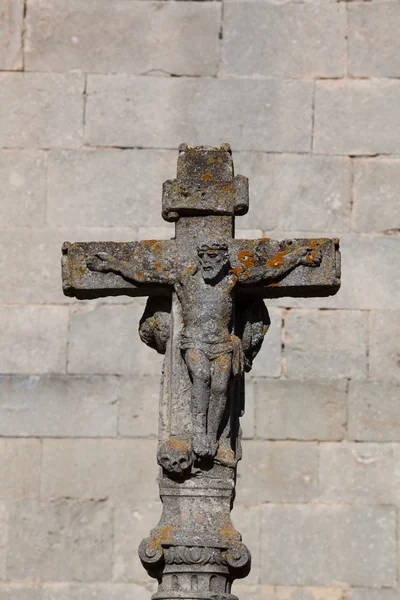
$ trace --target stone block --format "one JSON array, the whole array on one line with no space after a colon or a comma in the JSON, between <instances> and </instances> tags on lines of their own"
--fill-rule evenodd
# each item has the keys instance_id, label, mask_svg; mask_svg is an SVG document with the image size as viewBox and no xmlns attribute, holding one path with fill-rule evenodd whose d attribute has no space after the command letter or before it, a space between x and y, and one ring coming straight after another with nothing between
<instances>
[{"instance_id":1,"label":"stone block","mask_svg":"<svg viewBox=\"0 0 400 600\"><path fill-rule=\"evenodd\" d=\"M202 3L188 2L179 4L174 2L168 3L117 0L113 2L113 11L106 1L83 3L78 0L43 0L31 3L27 16L27 48L25 56L26 69L30 71L70 71L76 69L92 73L166 74L216 76L219 62L219 33L221 17L221 5L211 2Z\"/></svg>"},{"instance_id":2,"label":"stone block","mask_svg":"<svg viewBox=\"0 0 400 600\"><path fill-rule=\"evenodd\" d=\"M400 453L399 449L389 444L370 444L360 443L340 444L329 443L320 445L320 500L325 503L362 504L397 504L400 497L400 470L398 466Z\"/></svg>"},{"instance_id":3,"label":"stone block","mask_svg":"<svg viewBox=\"0 0 400 600\"><path fill-rule=\"evenodd\" d=\"M151 227L164 225L161 215L161 193L164 180L174 178L176 170L176 151L98 149L94 150L64 151L52 151L49 156L47 216L49 224L58 227L74 227L77 223L82 227Z\"/></svg>"},{"instance_id":4,"label":"stone block","mask_svg":"<svg viewBox=\"0 0 400 600\"><path fill-rule=\"evenodd\" d=\"M400 77L400 68L398 57L400 50L400 44L397 33L400 27L400 6L396 3L385 3L380 4L376 3L372 4L355 3L349 6L349 74L354 77Z\"/></svg>"},{"instance_id":5,"label":"stone block","mask_svg":"<svg viewBox=\"0 0 400 600\"><path fill-rule=\"evenodd\" d=\"M116 377L93 376L89 377L46 376L33 375L29 376L0 376L0 435L5 436L80 437L111 437L117 435L118 403L120 399L120 379Z\"/></svg>"},{"instance_id":6,"label":"stone block","mask_svg":"<svg viewBox=\"0 0 400 600\"><path fill-rule=\"evenodd\" d=\"M246 578L246 584L258 584L260 580L262 566L260 553L261 549L260 545L261 541L260 537L261 519L261 508L258 506L252 506L236 503L232 512L232 521L234 526L241 535L252 556L251 570L249 575Z\"/></svg>"},{"instance_id":7,"label":"stone block","mask_svg":"<svg viewBox=\"0 0 400 600\"><path fill-rule=\"evenodd\" d=\"M109 498L121 501L151 501L158 499L158 492L155 480L158 474L158 467L156 461L156 440L134 439L92 439L69 440L45 439L43 443L41 494L43 499L53 499L64 497L87 500L92 499L99 500Z\"/></svg>"},{"instance_id":8,"label":"stone block","mask_svg":"<svg viewBox=\"0 0 400 600\"><path fill-rule=\"evenodd\" d=\"M369 377L376 380L380 380L400 382L400 353L398 341L398 333L400 330L400 311L380 311L372 312L370 316L369 357Z\"/></svg>"},{"instance_id":9,"label":"stone block","mask_svg":"<svg viewBox=\"0 0 400 600\"><path fill-rule=\"evenodd\" d=\"M284 4L239 2L228 3L224 11L224 29L223 44L224 54L223 73L228 75L243 76L259 76L285 78L304 77L343 77L345 66L345 40L346 18L345 6L341 4ZM319 27L313 26L318 21Z\"/></svg>"},{"instance_id":10,"label":"stone block","mask_svg":"<svg viewBox=\"0 0 400 600\"><path fill-rule=\"evenodd\" d=\"M311 129L312 83L303 81L255 80L242 80L239 87L237 81L232 79L216 79L144 77L134 77L122 75L88 75L88 97L86 117L86 142L91 146L146 147L160 147L176 149L183 140L188 140L192 146L206 143L215 146L227 139L235 150L243 150L304 152L310 149ZM243 111L244 104L252 107L252 111ZM268 97L268 110L264 107Z\"/></svg>"},{"instance_id":11,"label":"stone block","mask_svg":"<svg viewBox=\"0 0 400 600\"><path fill-rule=\"evenodd\" d=\"M83 104L84 76L78 73L62 74L20 73L1 73L0 78L4 106L8 108L0 113L0 147L48 148L53 147L74 148L81 144L83 116Z\"/></svg>"},{"instance_id":12,"label":"stone block","mask_svg":"<svg viewBox=\"0 0 400 600\"><path fill-rule=\"evenodd\" d=\"M42 587L35 584L26 584L26 585L18 583L5 583L0 585L0 597L4 600L43 600L42 591Z\"/></svg>"},{"instance_id":13,"label":"stone block","mask_svg":"<svg viewBox=\"0 0 400 600\"><path fill-rule=\"evenodd\" d=\"M24 5L24 0L0 0L0 70L21 70L23 65L22 46L22 36Z\"/></svg>"},{"instance_id":14,"label":"stone block","mask_svg":"<svg viewBox=\"0 0 400 600\"><path fill-rule=\"evenodd\" d=\"M65 372L66 364L66 347L68 320L67 309L63 307L49 306L0 306L0 321L1 325L0 348L0 373L30 373L34 374L50 372Z\"/></svg>"},{"instance_id":15,"label":"stone block","mask_svg":"<svg viewBox=\"0 0 400 600\"><path fill-rule=\"evenodd\" d=\"M89 305L79 306L73 309L70 318L69 345L69 364L68 369L70 373L117 374L126 374L135 376L152 375L158 380L160 376L163 357L147 346L140 340L138 332L139 322L145 308L145 299L138 298L128 305L103 306Z\"/></svg>"},{"instance_id":16,"label":"stone block","mask_svg":"<svg viewBox=\"0 0 400 600\"><path fill-rule=\"evenodd\" d=\"M0 580L4 580L6 577L6 561L8 546L8 522L7 518L8 516L6 506L0 503Z\"/></svg>"},{"instance_id":17,"label":"stone block","mask_svg":"<svg viewBox=\"0 0 400 600\"><path fill-rule=\"evenodd\" d=\"M237 502L257 504L264 502L309 502L318 496L318 471L319 453L317 444L310 444L290 442L279 442L247 441L244 447L243 458L238 467Z\"/></svg>"},{"instance_id":18,"label":"stone block","mask_svg":"<svg viewBox=\"0 0 400 600\"><path fill-rule=\"evenodd\" d=\"M367 319L364 313L357 311L330 311L294 310L289 312L285 318L284 335L285 344L284 355L286 362L286 374L288 378L320 379L337 379L344 378L365 379L367 375Z\"/></svg>"},{"instance_id":19,"label":"stone block","mask_svg":"<svg viewBox=\"0 0 400 600\"><path fill-rule=\"evenodd\" d=\"M349 154L353 155L370 154L398 154L400 150L400 140L397 132L400 126L400 113L398 109L400 90L400 82L387 80L353 80L316 82L314 152L330 154Z\"/></svg>"},{"instance_id":20,"label":"stone block","mask_svg":"<svg viewBox=\"0 0 400 600\"><path fill-rule=\"evenodd\" d=\"M278 300L279 306L312 308L349 309L362 309L367 310L382 309L393 310L400 309L400 281L398 276L397 262L400 249L400 238L396 236L347 235L339 233L342 258L342 267L341 288L335 296L322 298L282 298ZM288 233L265 232L268 237L281 238L288 237ZM291 233L291 237L305 237L304 232ZM315 233L309 232L308 237L316 237ZM274 301L268 301L268 304L278 304ZM368 271L368 278L364 275Z\"/></svg>"},{"instance_id":21,"label":"stone block","mask_svg":"<svg viewBox=\"0 0 400 600\"><path fill-rule=\"evenodd\" d=\"M0 191L0 218L3 229L7 227L42 226L45 220L46 184L46 156L44 152L36 151L12 150L1 150L0 155L0 176L2 183Z\"/></svg>"},{"instance_id":22,"label":"stone block","mask_svg":"<svg viewBox=\"0 0 400 600\"><path fill-rule=\"evenodd\" d=\"M346 389L347 385L345 381L280 380L265 380L259 379L254 383L256 402L256 438L270 439L315 440L342 440L346 434L347 408Z\"/></svg>"},{"instance_id":23,"label":"stone block","mask_svg":"<svg viewBox=\"0 0 400 600\"><path fill-rule=\"evenodd\" d=\"M11 503L26 498L35 498L39 497L40 481L41 445L39 440L0 439L0 478L1 482L0 491L0 500Z\"/></svg>"},{"instance_id":24,"label":"stone block","mask_svg":"<svg viewBox=\"0 0 400 600\"><path fill-rule=\"evenodd\" d=\"M344 600L343 590L337 588L315 587L293 587L260 585L258 586L250 586L243 583L237 584L235 583L233 587L233 593L237 595L242 600Z\"/></svg>"},{"instance_id":25,"label":"stone block","mask_svg":"<svg viewBox=\"0 0 400 600\"><path fill-rule=\"evenodd\" d=\"M120 435L124 437L139 437L156 436L158 432L159 402L160 398L160 382L158 377L154 377L146 376L148 377L118 378L120 382L120 397L119 420L118 430Z\"/></svg>"},{"instance_id":26,"label":"stone block","mask_svg":"<svg viewBox=\"0 0 400 600\"><path fill-rule=\"evenodd\" d=\"M400 600L400 594L398 590L394 589L381 589L377 590L369 589L352 589L347 591L346 596L346 600Z\"/></svg>"},{"instance_id":27,"label":"stone block","mask_svg":"<svg viewBox=\"0 0 400 600\"><path fill-rule=\"evenodd\" d=\"M262 508L262 583L283 585L326 586L394 587L396 581L396 512L394 508L385 506L267 506Z\"/></svg>"},{"instance_id":28,"label":"stone block","mask_svg":"<svg viewBox=\"0 0 400 600\"><path fill-rule=\"evenodd\" d=\"M252 369L250 373L251 377L279 377L281 374L281 356L282 352L281 331L281 313L280 309L272 308L269 311L271 322L270 327L266 335L261 349L254 361Z\"/></svg>"},{"instance_id":29,"label":"stone block","mask_svg":"<svg viewBox=\"0 0 400 600\"><path fill-rule=\"evenodd\" d=\"M161 502L139 502L134 500L128 504L122 503L117 504L115 511L114 567L113 575L113 579L117 581L133 581L136 583L149 583L149 577L142 565L138 557L137 549L141 541L148 536L151 530L156 527L161 516L162 508Z\"/></svg>"},{"instance_id":30,"label":"stone block","mask_svg":"<svg viewBox=\"0 0 400 600\"><path fill-rule=\"evenodd\" d=\"M10 517L9 534L9 544L7 560L7 578L16 580L79 581L102 581L110 579L112 568L113 536L113 510L106 501L87 501L73 502L64 498L49 503L32 501L17 503Z\"/></svg>"},{"instance_id":31,"label":"stone block","mask_svg":"<svg viewBox=\"0 0 400 600\"><path fill-rule=\"evenodd\" d=\"M342 157L331 157L312 155L245 153L235 153L235 169L249 178L251 197L249 213L237 220L237 226L245 228L258 227L264 231L278 229L282 231L302 231L335 232L350 231L350 188L351 184L350 159Z\"/></svg>"},{"instance_id":32,"label":"stone block","mask_svg":"<svg viewBox=\"0 0 400 600\"><path fill-rule=\"evenodd\" d=\"M400 160L394 159L379 158L377 159L360 159L354 161L354 208L353 223L355 231L366 232L382 232L400 229L400 204L398 200L398 190L400 183Z\"/></svg>"},{"instance_id":33,"label":"stone block","mask_svg":"<svg viewBox=\"0 0 400 600\"><path fill-rule=\"evenodd\" d=\"M393 383L382 381L369 381L367 382L350 382L349 395L349 438L358 441L389 442L400 442L400 407L399 403L400 393L400 386Z\"/></svg>"},{"instance_id":34,"label":"stone block","mask_svg":"<svg viewBox=\"0 0 400 600\"><path fill-rule=\"evenodd\" d=\"M81 229L72 227L68 229L30 229L6 230L1 232L0 247L0 302L9 303L43 303L43 294L46 289L46 302L59 304L64 303L71 303L70 299L63 295L61 284L61 247L64 241L69 240L91 241L112 239L116 241L125 241L136 238L137 230L127 229ZM101 303L129 302L129 298L123 297L101 299Z\"/></svg>"},{"instance_id":35,"label":"stone block","mask_svg":"<svg viewBox=\"0 0 400 600\"><path fill-rule=\"evenodd\" d=\"M145 586L133 584L105 583L79 584L67 583L53 584L44 584L43 589L43 600L149 600L151 593L151 586Z\"/></svg>"}]
</instances>

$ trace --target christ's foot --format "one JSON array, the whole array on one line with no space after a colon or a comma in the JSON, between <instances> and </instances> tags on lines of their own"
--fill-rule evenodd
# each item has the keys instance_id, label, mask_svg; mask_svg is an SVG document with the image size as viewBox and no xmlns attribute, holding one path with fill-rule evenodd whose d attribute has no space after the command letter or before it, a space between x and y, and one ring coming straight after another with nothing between
<instances>
[{"instance_id":1,"label":"christ's foot","mask_svg":"<svg viewBox=\"0 0 400 600\"><path fill-rule=\"evenodd\" d=\"M216 455L217 449L217 442L210 436L198 434L193 437L193 450L195 454L199 457L204 458L212 458Z\"/></svg>"}]
</instances>

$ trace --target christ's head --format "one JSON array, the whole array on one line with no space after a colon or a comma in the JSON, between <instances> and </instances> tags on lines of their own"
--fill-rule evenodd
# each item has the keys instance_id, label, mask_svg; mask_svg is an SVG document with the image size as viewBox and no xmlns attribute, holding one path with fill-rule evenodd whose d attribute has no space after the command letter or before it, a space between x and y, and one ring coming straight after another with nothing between
<instances>
[{"instance_id":1,"label":"christ's head","mask_svg":"<svg viewBox=\"0 0 400 600\"><path fill-rule=\"evenodd\" d=\"M216 240L208 240L197 245L197 250L202 276L206 282L214 280L229 264L228 247L226 243Z\"/></svg>"}]
</instances>

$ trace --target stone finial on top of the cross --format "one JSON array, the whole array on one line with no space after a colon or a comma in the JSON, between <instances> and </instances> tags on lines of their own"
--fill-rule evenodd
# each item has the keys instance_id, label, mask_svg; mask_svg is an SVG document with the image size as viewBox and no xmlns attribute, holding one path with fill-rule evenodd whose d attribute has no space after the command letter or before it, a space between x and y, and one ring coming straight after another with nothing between
<instances>
[{"instance_id":1,"label":"stone finial on top of the cross","mask_svg":"<svg viewBox=\"0 0 400 600\"><path fill-rule=\"evenodd\" d=\"M165 181L163 185L162 215L165 220L170 222L177 221L180 216L213 215L244 215L248 212L249 198L248 179L241 175L234 176L233 163L229 144L225 143L219 147L199 146L192 148L185 144L180 144L176 179Z\"/></svg>"}]
</instances>

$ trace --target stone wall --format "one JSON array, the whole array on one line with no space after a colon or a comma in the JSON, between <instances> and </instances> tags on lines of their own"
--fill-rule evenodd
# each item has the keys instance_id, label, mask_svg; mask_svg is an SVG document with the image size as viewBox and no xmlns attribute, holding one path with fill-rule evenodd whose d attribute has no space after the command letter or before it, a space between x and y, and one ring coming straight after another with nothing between
<instances>
[{"instance_id":1,"label":"stone wall","mask_svg":"<svg viewBox=\"0 0 400 600\"><path fill-rule=\"evenodd\" d=\"M161 183L175 174L178 144L232 144L236 171L250 177L251 211L237 223L239 237L339 236L343 243L343 288L331 299L271 301L273 325L247 385L247 409L243 424L245 439L234 519L254 557L251 575L235 589L241 600L399 600L397 568L398 509L400 502L400 290L399 286L400 168L400 2L322 2L95 0L0 0L0 373L0 598L11 600L149 600L152 586L136 557L137 544L156 522L160 508L157 495L155 454L160 358L139 341L137 328L144 301L125 298L88 302L71 301L62 295L59 264L62 241L147 239L174 235L160 215Z\"/></svg>"}]
</instances>

